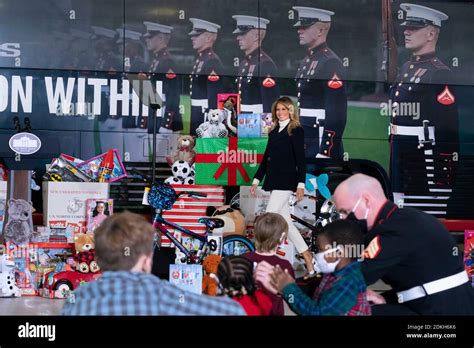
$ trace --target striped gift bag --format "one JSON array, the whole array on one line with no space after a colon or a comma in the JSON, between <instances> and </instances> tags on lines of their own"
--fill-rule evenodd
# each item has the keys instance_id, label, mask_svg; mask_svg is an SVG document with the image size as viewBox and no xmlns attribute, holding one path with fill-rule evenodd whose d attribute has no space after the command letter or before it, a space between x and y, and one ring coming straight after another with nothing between
<instances>
[{"instance_id":1,"label":"striped gift bag","mask_svg":"<svg viewBox=\"0 0 474 348\"><path fill-rule=\"evenodd\" d=\"M224 205L225 197L225 190L223 186L201 185L179 185L177 184L172 186L178 194L179 193L185 191L192 191L207 194L207 197L193 198L186 195L179 197L178 199L173 205L171 210L164 211L162 216L168 221L175 223L198 234L204 234L206 229L205 225L198 222L198 219L206 216L207 207L212 206L218 207ZM174 247L173 243L169 240L166 236L162 235L161 240L161 247ZM181 232L170 227L166 226L171 233L180 240L181 236Z\"/></svg>"}]
</instances>

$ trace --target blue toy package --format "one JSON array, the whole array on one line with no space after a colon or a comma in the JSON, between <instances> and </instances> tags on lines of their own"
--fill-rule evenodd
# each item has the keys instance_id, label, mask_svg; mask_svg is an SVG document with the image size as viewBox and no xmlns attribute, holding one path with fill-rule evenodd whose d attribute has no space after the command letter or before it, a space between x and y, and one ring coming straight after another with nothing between
<instances>
[{"instance_id":1,"label":"blue toy package","mask_svg":"<svg viewBox=\"0 0 474 348\"><path fill-rule=\"evenodd\" d=\"M261 137L262 133L262 118L261 114L238 114L238 127L237 131L238 137L245 138L256 138Z\"/></svg>"}]
</instances>

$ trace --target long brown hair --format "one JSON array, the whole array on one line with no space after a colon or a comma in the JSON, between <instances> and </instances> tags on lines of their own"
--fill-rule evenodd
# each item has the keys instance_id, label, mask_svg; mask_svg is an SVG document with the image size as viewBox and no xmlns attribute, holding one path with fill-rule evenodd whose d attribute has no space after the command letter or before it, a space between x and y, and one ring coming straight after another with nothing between
<instances>
[{"instance_id":1,"label":"long brown hair","mask_svg":"<svg viewBox=\"0 0 474 348\"><path fill-rule=\"evenodd\" d=\"M271 110L272 112L272 120L273 124L271 130L279 126L278 119L276 115L276 109L278 104L282 104L289 111L290 121L288 125L288 134L291 135L293 129L300 126L299 115L298 109L290 98L285 96L286 97L281 97L273 103Z\"/></svg>"}]
</instances>

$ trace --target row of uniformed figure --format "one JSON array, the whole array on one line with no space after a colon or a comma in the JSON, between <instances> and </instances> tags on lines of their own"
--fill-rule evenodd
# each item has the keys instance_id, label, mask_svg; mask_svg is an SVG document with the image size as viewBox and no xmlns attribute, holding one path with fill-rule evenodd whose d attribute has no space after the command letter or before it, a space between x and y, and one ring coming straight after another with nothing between
<instances>
[{"instance_id":1,"label":"row of uniformed figure","mask_svg":"<svg viewBox=\"0 0 474 348\"><path fill-rule=\"evenodd\" d=\"M391 144L390 174L397 203L403 202L429 210L435 207L436 213L442 215L446 213L446 202L451 193L454 176L453 157L458 148L458 118L455 91L447 84L452 71L436 57L436 48L442 22L449 18L446 14L435 9L413 4L400 4L401 9L406 12L406 20L400 25L404 28L405 46L412 54L409 61L401 67L397 81L391 90L390 99L394 108L391 113L389 132ZM294 25L297 29L300 45L307 49L307 54L301 61L296 75L297 99L305 140L306 158L341 158L343 154L342 139L346 123L347 101L345 86L345 69L339 57L330 49L326 40L334 12L308 7L293 7L298 13L298 20ZM270 21L260 17L235 15L236 28L233 32L245 57L240 60L235 87L241 98L241 112L255 113L270 112L272 103L280 96L279 84L275 77L277 68L271 57L260 48ZM201 19L191 18L193 29L189 34L196 54L196 59L190 78L191 114L191 135L204 120L205 110L217 108L217 93L224 93L222 62L213 49L220 28L218 24ZM144 35L147 49L154 54L151 66L147 70L153 79L163 80L164 108L161 131L181 131L183 127L179 106L180 82L176 75L175 63L168 50L168 44L173 27L153 22L144 22L148 32ZM407 103L419 105L418 115L405 115L398 112L398 107ZM146 117L139 122L140 127L146 128Z\"/></svg>"}]
</instances>

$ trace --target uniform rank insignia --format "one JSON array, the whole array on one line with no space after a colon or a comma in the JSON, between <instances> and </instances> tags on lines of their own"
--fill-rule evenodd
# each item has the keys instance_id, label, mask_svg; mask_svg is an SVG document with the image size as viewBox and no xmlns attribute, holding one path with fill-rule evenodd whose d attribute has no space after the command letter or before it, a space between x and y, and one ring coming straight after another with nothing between
<instances>
[{"instance_id":1,"label":"uniform rank insignia","mask_svg":"<svg viewBox=\"0 0 474 348\"><path fill-rule=\"evenodd\" d=\"M165 75L167 79L173 79L177 76L176 75L172 69L169 69L166 75Z\"/></svg>"},{"instance_id":2,"label":"uniform rank insignia","mask_svg":"<svg viewBox=\"0 0 474 348\"><path fill-rule=\"evenodd\" d=\"M328 82L328 87L334 89L338 89L342 87L343 85L342 81L341 81L337 75L338 74L334 74L331 80L329 81Z\"/></svg>"},{"instance_id":3,"label":"uniform rank insignia","mask_svg":"<svg viewBox=\"0 0 474 348\"><path fill-rule=\"evenodd\" d=\"M208 80L212 82L215 82L219 80L220 78L213 69L212 71L208 77Z\"/></svg>"},{"instance_id":4,"label":"uniform rank insignia","mask_svg":"<svg viewBox=\"0 0 474 348\"><path fill-rule=\"evenodd\" d=\"M269 77L268 77L263 80L262 85L267 88L270 88L275 86L276 84L275 80Z\"/></svg>"},{"instance_id":5,"label":"uniform rank insignia","mask_svg":"<svg viewBox=\"0 0 474 348\"><path fill-rule=\"evenodd\" d=\"M453 94L450 91L447 85L445 88L437 97L437 101L441 104L446 105L450 105L454 103L455 102L455 98Z\"/></svg>"},{"instance_id":6,"label":"uniform rank insignia","mask_svg":"<svg viewBox=\"0 0 474 348\"><path fill-rule=\"evenodd\" d=\"M377 236L373 239L372 240L364 251L363 257L367 259L374 259L379 254L381 250L380 241L380 236Z\"/></svg>"}]
</instances>

